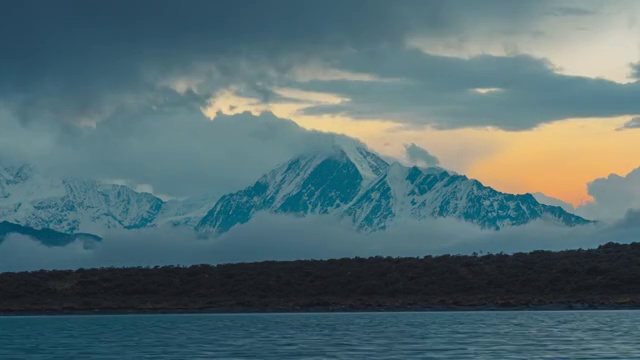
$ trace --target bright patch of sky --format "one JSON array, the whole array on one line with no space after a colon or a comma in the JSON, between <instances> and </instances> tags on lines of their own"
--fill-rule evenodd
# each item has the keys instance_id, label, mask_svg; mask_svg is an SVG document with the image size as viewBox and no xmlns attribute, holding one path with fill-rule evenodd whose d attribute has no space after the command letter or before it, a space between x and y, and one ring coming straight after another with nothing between
<instances>
[{"instance_id":1,"label":"bright patch of sky","mask_svg":"<svg viewBox=\"0 0 640 360\"><path fill-rule=\"evenodd\" d=\"M525 54L548 59L555 67L557 72L565 74L607 79L622 83L630 82L630 64L640 61L640 2L631 1L581 2L566 2L572 6L559 7L559 12L550 10L536 21L517 31L511 28L507 29L486 31L480 29L451 35L430 37L419 36L408 39L408 44L428 53L467 58L482 54L502 55Z\"/></svg>"}]
</instances>

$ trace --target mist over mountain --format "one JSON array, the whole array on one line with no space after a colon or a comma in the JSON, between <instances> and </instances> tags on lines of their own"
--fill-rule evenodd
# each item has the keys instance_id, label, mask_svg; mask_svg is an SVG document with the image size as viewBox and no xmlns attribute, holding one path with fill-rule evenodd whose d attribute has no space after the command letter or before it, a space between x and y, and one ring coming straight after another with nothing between
<instances>
[{"instance_id":1,"label":"mist over mountain","mask_svg":"<svg viewBox=\"0 0 640 360\"><path fill-rule=\"evenodd\" d=\"M10 235L21 235L30 238L35 239L45 246L54 247L59 247L66 246L74 242L79 241L86 243L93 243L101 240L101 238L95 235L79 233L75 234L67 234L46 228L44 229L36 229L3 221L0 224L0 244Z\"/></svg>"},{"instance_id":2,"label":"mist over mountain","mask_svg":"<svg viewBox=\"0 0 640 360\"><path fill-rule=\"evenodd\" d=\"M416 166L408 167L395 162L391 164L361 144L346 138L337 138L331 146L298 156L264 175L252 186L216 199L209 197L165 201L150 193L136 191L124 185L108 184L97 180L73 178L55 178L27 164L11 164L0 168L0 218L11 223L35 229L49 229L66 234L85 233L101 235L110 230L130 230L147 228L184 226L208 235L218 235L228 231L235 226L250 222L255 215L261 212L299 216L323 215L351 225L354 230L367 233L384 230L406 219L421 221L430 218L452 218L475 224L481 228L497 230L541 220L565 226L585 225L590 221L569 213L558 207L542 205L530 194L520 195L501 193L474 180L438 167L421 168Z\"/></svg>"}]
</instances>

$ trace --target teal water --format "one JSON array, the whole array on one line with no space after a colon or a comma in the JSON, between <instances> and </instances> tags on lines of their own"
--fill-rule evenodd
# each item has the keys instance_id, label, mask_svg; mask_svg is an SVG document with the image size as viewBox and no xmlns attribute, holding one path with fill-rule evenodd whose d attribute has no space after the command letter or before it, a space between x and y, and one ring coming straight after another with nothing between
<instances>
[{"instance_id":1,"label":"teal water","mask_svg":"<svg viewBox=\"0 0 640 360\"><path fill-rule=\"evenodd\" d=\"M6 317L0 318L0 359L457 359L640 359L640 311L557 311L553 312L465 312L300 314L188 315L147 315Z\"/></svg>"}]
</instances>

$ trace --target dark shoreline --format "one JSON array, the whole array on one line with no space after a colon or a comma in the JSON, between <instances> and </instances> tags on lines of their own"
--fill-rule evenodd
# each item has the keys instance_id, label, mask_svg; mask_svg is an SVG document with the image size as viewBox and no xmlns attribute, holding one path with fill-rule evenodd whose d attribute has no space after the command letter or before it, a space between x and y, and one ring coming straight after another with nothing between
<instances>
[{"instance_id":1,"label":"dark shoreline","mask_svg":"<svg viewBox=\"0 0 640 360\"><path fill-rule=\"evenodd\" d=\"M88 269L0 273L0 315L111 314L156 313L283 313L413 311L619 310L640 309L640 243L622 244L610 243L590 250L538 251L528 253L475 255L471 256L451 255L404 258L382 257L287 261L210 265Z\"/></svg>"},{"instance_id":2,"label":"dark shoreline","mask_svg":"<svg viewBox=\"0 0 640 360\"><path fill-rule=\"evenodd\" d=\"M209 314L214 315L255 314L323 314L358 313L394 313L447 312L503 312L542 311L546 312L559 311L619 311L640 310L640 303L634 304L616 305L572 304L529 305L505 307L499 306L460 306L456 307L440 306L416 308L389 308L367 309L339 308L278 309L221 309L217 308L205 309L151 309L85 310L68 310L18 311L0 312L0 317L47 316L80 316L105 315L109 316L116 315L186 315Z\"/></svg>"}]
</instances>

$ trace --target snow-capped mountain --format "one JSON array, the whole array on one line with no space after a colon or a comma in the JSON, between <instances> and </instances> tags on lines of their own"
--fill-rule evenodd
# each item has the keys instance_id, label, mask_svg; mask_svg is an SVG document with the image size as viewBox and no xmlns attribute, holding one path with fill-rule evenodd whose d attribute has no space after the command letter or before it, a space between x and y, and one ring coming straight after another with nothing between
<instances>
[{"instance_id":1,"label":"snow-capped mountain","mask_svg":"<svg viewBox=\"0 0 640 360\"><path fill-rule=\"evenodd\" d=\"M367 232L385 229L399 219L406 218L418 219L452 217L479 225L484 228L499 229L508 226L521 225L537 219L543 219L570 226L585 224L589 221L569 213L559 208L538 203L531 194L519 195L501 193L474 180L439 168L429 168L407 167L397 163L389 164L373 153L357 145L349 146L339 145L330 152L303 156L296 158L265 175L252 186L240 191L221 197L197 226L198 230L214 233L224 233L234 226L249 222L257 212L285 213L303 216L309 214L326 214L350 220L358 230Z\"/></svg>"},{"instance_id":2,"label":"snow-capped mountain","mask_svg":"<svg viewBox=\"0 0 640 360\"><path fill-rule=\"evenodd\" d=\"M423 169L416 167L406 167L394 162L389 168L387 172L353 201L344 211L343 215L349 217L360 230L368 231L384 229L399 218L408 218L419 219L452 217L479 225L484 228L499 229L507 226L522 225L537 219L546 219L570 226L584 224L589 222L559 208L538 203L531 194L516 195L499 192L463 175L456 175L440 169Z\"/></svg>"},{"instance_id":3,"label":"snow-capped mountain","mask_svg":"<svg viewBox=\"0 0 640 360\"><path fill-rule=\"evenodd\" d=\"M194 199L164 201L149 193L137 192L127 186L106 184L93 180L67 178L58 179L24 164L0 166L0 220L37 230L49 229L65 234L88 233L100 236L113 229L137 229L159 226L184 226L208 233L221 234L235 226L249 222L257 212L281 213L302 216L313 214L334 216L343 221L350 221L358 231L368 232L383 230L400 220L451 217L473 223L485 228L494 229L523 224L539 219L570 226L585 224L589 222L560 208L541 204L531 194L519 195L501 193L474 180L439 168L407 167L397 163L389 164L376 154L355 143L346 142L337 144L330 150L299 156L263 176L253 185L243 190L217 198L209 197Z\"/></svg>"},{"instance_id":4,"label":"snow-capped mountain","mask_svg":"<svg viewBox=\"0 0 640 360\"><path fill-rule=\"evenodd\" d=\"M248 222L256 212L265 211L302 215L313 214L330 214L350 204L363 189L385 173L388 164L378 156L361 147L345 145L337 146L331 151L302 156L294 159L263 176L252 186L238 192L222 196L197 226L199 230L221 233L228 231L231 227Z\"/></svg>"},{"instance_id":5,"label":"snow-capped mountain","mask_svg":"<svg viewBox=\"0 0 640 360\"><path fill-rule=\"evenodd\" d=\"M97 181L76 179L58 179L39 172L29 165L0 166L0 220L38 229L50 229L69 234L81 232L96 234L101 234L108 229L134 229L149 226L156 220L164 205L163 201L151 194L137 192L125 186L104 184Z\"/></svg>"}]
</instances>

